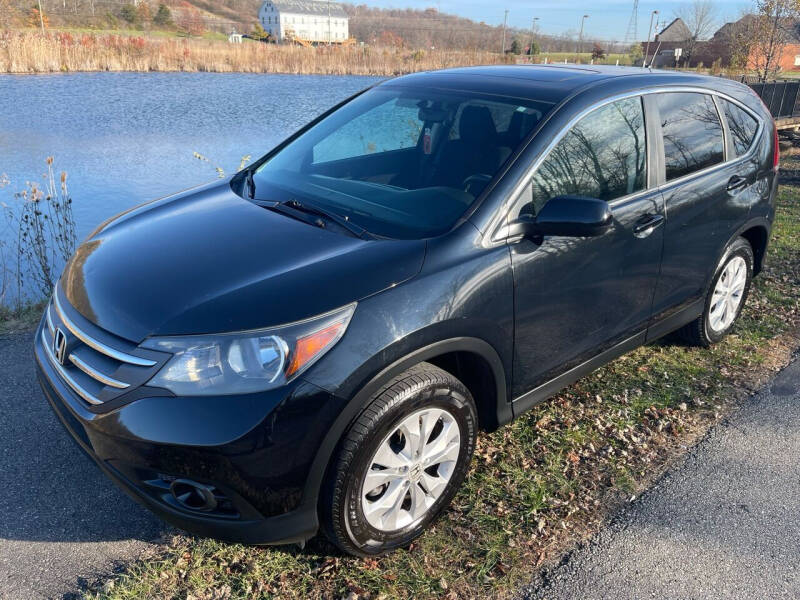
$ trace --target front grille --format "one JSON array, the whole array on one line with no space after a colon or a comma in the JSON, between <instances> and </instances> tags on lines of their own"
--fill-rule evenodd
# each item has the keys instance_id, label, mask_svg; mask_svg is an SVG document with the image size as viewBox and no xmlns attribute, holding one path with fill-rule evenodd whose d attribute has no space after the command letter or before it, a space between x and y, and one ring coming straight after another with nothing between
<instances>
[{"instance_id":1,"label":"front grille","mask_svg":"<svg viewBox=\"0 0 800 600\"><path fill-rule=\"evenodd\" d=\"M57 288L47 309L46 324L41 333L43 346L50 362L62 379L83 401L92 406L102 405L125 395L145 384L163 364L163 358L157 353L139 349L134 345L113 336L87 323L79 325L78 321L83 319L78 315L70 316Z\"/></svg>"}]
</instances>

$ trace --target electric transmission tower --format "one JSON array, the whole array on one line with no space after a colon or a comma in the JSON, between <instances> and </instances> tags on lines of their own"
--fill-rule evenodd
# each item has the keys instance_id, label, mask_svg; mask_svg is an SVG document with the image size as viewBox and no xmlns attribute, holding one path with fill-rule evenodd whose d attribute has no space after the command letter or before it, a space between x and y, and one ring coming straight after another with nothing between
<instances>
[{"instance_id":1,"label":"electric transmission tower","mask_svg":"<svg viewBox=\"0 0 800 600\"><path fill-rule=\"evenodd\" d=\"M625 36L624 43L625 48L627 48L638 41L638 10L639 0L634 0L633 5L633 9Z\"/></svg>"}]
</instances>

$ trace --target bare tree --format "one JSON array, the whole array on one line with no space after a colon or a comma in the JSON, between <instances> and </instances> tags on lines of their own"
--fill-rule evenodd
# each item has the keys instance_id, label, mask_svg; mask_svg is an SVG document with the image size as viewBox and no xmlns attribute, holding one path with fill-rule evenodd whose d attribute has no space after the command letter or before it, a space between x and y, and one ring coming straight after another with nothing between
<instances>
[{"instance_id":1,"label":"bare tree","mask_svg":"<svg viewBox=\"0 0 800 600\"><path fill-rule=\"evenodd\" d=\"M787 44L796 36L797 19L800 14L800 0L756 0L756 14L752 22L749 36L752 41L749 57L749 66L755 70L760 80L764 81L776 75L780 69L780 63Z\"/></svg>"},{"instance_id":2,"label":"bare tree","mask_svg":"<svg viewBox=\"0 0 800 600\"><path fill-rule=\"evenodd\" d=\"M683 50L683 58L688 65L699 42L710 37L714 30L718 19L717 14L717 8L711 0L696 0L690 4L679 7L675 12L675 16L683 21L689 30L690 36L685 42Z\"/></svg>"}]
</instances>

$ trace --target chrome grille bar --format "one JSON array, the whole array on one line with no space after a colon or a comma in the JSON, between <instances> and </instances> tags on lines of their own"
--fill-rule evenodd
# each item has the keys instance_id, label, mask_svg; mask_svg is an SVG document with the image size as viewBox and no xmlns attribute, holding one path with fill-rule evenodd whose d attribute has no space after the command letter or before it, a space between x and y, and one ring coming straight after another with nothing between
<instances>
[{"instance_id":1,"label":"chrome grille bar","mask_svg":"<svg viewBox=\"0 0 800 600\"><path fill-rule=\"evenodd\" d=\"M138 366L151 367L157 365L156 361L149 360L118 351L90 337L80 330L66 315L60 304L58 297L58 291L53 296L53 304L60 319L64 326L72 332L83 343L97 351L118 361Z\"/></svg>"},{"instance_id":2,"label":"chrome grille bar","mask_svg":"<svg viewBox=\"0 0 800 600\"><path fill-rule=\"evenodd\" d=\"M46 337L44 330L42 330L41 338L43 346L52 366L56 369L61 377L69 386L77 394L88 403L92 405L99 405L103 403L77 383L71 376L59 363L56 359Z\"/></svg>"},{"instance_id":3,"label":"chrome grille bar","mask_svg":"<svg viewBox=\"0 0 800 600\"><path fill-rule=\"evenodd\" d=\"M89 376L105 385L119 389L126 389L130 387L130 385L112 378L104 374L93 368L74 354L70 354L69 359L74 365Z\"/></svg>"},{"instance_id":4,"label":"chrome grille bar","mask_svg":"<svg viewBox=\"0 0 800 600\"><path fill-rule=\"evenodd\" d=\"M47 307L46 314L46 320L47 326L51 336L54 336L55 330L53 322L51 313L51 309L52 303L49 303Z\"/></svg>"}]
</instances>

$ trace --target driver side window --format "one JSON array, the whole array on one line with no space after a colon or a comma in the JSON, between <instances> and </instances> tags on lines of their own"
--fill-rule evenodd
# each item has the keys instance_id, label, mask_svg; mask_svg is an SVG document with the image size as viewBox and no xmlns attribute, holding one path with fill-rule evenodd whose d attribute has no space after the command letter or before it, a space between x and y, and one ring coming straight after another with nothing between
<instances>
[{"instance_id":1,"label":"driver side window","mask_svg":"<svg viewBox=\"0 0 800 600\"><path fill-rule=\"evenodd\" d=\"M646 184L645 157L646 153L644 117L641 97L620 100L601 107L584 117L562 138L539 167L525 192L524 205L520 213L535 215L550 198L567 195L576 195L610 201L644 189Z\"/></svg>"}]
</instances>

